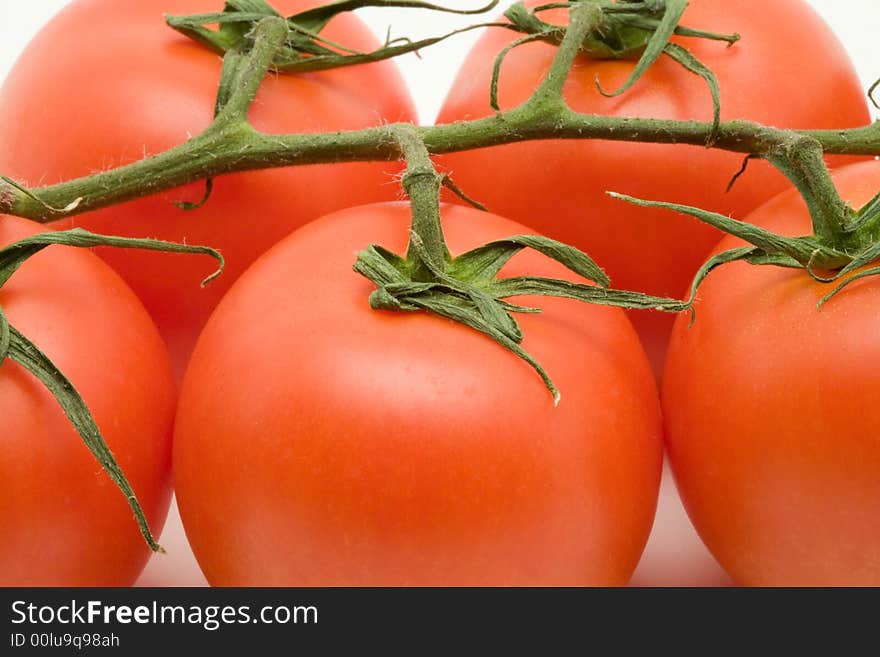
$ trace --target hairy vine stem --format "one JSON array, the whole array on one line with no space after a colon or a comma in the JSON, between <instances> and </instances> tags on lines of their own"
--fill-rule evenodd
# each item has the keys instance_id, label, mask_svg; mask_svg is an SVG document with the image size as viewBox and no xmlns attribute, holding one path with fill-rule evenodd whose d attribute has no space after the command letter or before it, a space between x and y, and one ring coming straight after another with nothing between
<instances>
[{"instance_id":1,"label":"hairy vine stem","mask_svg":"<svg viewBox=\"0 0 880 657\"><path fill-rule=\"evenodd\" d=\"M260 133L247 122L247 111L263 79L271 67L271 59L286 37L287 27L281 18L267 17L256 26L252 48L243 58L247 61L227 103L210 128L177 147L135 163L55 185L27 189L7 179L0 179L0 211L44 223L163 191L192 182L240 171L296 165L357 161L387 161L401 158L396 136L404 126L388 125L353 131L275 135ZM817 154L880 155L880 122L854 129L790 131L746 121L721 122L716 129L711 122L609 117L575 112L565 105L561 92L567 70L577 53L577 35L588 31L595 18L590 4L573 8L571 24L552 69L535 95L519 107L485 118L445 125L413 128L431 155L539 139L592 139L703 146L711 139L711 147L770 159L801 189L825 189L826 208L819 208L817 232L825 232L843 220L837 214L842 204L834 200L828 172L817 160Z\"/></svg>"}]
</instances>

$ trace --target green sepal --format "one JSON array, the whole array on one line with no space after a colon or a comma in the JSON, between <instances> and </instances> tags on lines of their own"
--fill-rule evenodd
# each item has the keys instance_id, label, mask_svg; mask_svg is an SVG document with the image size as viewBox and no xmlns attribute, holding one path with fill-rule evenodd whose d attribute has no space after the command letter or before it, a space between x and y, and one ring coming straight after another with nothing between
<instances>
[{"instance_id":1,"label":"green sepal","mask_svg":"<svg viewBox=\"0 0 880 657\"><path fill-rule=\"evenodd\" d=\"M860 237L862 243L868 244L853 257L850 262L838 270L833 277L825 282L834 282L849 275L848 279L838 284L833 290L820 300L819 304L820 308L852 283L863 278L880 275L880 267L874 267L850 276L855 271L880 259L880 195L879 193L855 213L855 220L850 228L850 232Z\"/></svg>"},{"instance_id":2,"label":"green sepal","mask_svg":"<svg viewBox=\"0 0 880 657\"><path fill-rule=\"evenodd\" d=\"M225 265L224 258L220 252L209 247L180 244L151 239L129 238L95 234L82 229L77 228L65 231L40 233L27 237L0 250L0 286L1 288L26 260L49 246L57 245L81 248L88 248L104 246L175 253L209 255L218 261L218 269L202 281L203 288L221 274Z\"/></svg>"},{"instance_id":3,"label":"green sepal","mask_svg":"<svg viewBox=\"0 0 880 657\"><path fill-rule=\"evenodd\" d=\"M879 259L880 259L880 242L869 247L859 254L855 256L849 264L839 270L838 274L835 278L844 276Z\"/></svg>"},{"instance_id":4,"label":"green sepal","mask_svg":"<svg viewBox=\"0 0 880 657\"><path fill-rule=\"evenodd\" d=\"M707 145L714 143L720 126L721 116L720 88L717 78L713 72L684 47L673 43L668 43L662 52L670 57L688 71L702 78L709 88L713 106L712 132L707 140Z\"/></svg>"},{"instance_id":5,"label":"green sepal","mask_svg":"<svg viewBox=\"0 0 880 657\"><path fill-rule=\"evenodd\" d=\"M420 236L411 231L410 244L412 256L418 259L433 277L433 281L412 281L409 275L415 270L411 262L375 245L371 245L358 255L353 269L377 285L369 300L374 309L410 312L426 310L465 325L488 336L529 364L539 375L557 404L560 392L539 362L520 346L523 339L522 331L512 313L538 313L540 309L511 303L505 298L528 295L562 297L595 304L629 308L647 308L673 312L688 310L689 304L677 300L661 298L608 288L608 278L593 260L575 248L541 236L520 235L486 244L444 262L438 262L428 253ZM527 247L564 265L570 270L599 285L536 277L496 278L500 271L513 256Z\"/></svg>"},{"instance_id":6,"label":"green sepal","mask_svg":"<svg viewBox=\"0 0 880 657\"><path fill-rule=\"evenodd\" d=\"M515 254L526 248L530 248L563 265L568 269L586 279L605 287L610 286L610 279L594 260L581 250L553 239L535 235L519 235L492 242L460 255L452 261L450 272L452 276L461 276L478 284L490 282Z\"/></svg>"},{"instance_id":7,"label":"green sepal","mask_svg":"<svg viewBox=\"0 0 880 657\"><path fill-rule=\"evenodd\" d=\"M498 92L501 68L505 59L510 52L516 48L531 42L542 41L546 41L545 37L543 33L530 34L517 38L506 46L499 52L494 61L490 85L490 107L496 112L500 112L500 107L498 99Z\"/></svg>"},{"instance_id":8,"label":"green sepal","mask_svg":"<svg viewBox=\"0 0 880 657\"><path fill-rule=\"evenodd\" d=\"M681 25L676 25L673 35L691 38L696 38L715 41L723 41L729 46L733 45L741 39L741 35L737 33L726 34L689 28ZM653 31L657 29L659 23L656 19L646 18L637 15L628 19L629 24L633 27L640 28L646 30Z\"/></svg>"},{"instance_id":9,"label":"green sepal","mask_svg":"<svg viewBox=\"0 0 880 657\"><path fill-rule=\"evenodd\" d=\"M818 306L820 309L828 302L847 287L858 280L869 277L880 275L880 267L874 267L855 274L837 285L832 291L827 294L818 302ZM842 271L840 275L844 275Z\"/></svg>"},{"instance_id":10,"label":"green sepal","mask_svg":"<svg viewBox=\"0 0 880 657\"><path fill-rule=\"evenodd\" d=\"M684 214L742 239L769 254L781 254L796 260L802 267L811 266L819 266L823 268L836 268L847 263L851 260L846 254L821 244L812 236L791 238L780 235L748 223L737 220L728 216L689 206L667 202L649 201L609 191L610 196L642 207L659 208Z\"/></svg>"},{"instance_id":11,"label":"green sepal","mask_svg":"<svg viewBox=\"0 0 880 657\"><path fill-rule=\"evenodd\" d=\"M0 309L0 368L3 364L8 355L11 344L11 329L2 306Z\"/></svg>"},{"instance_id":12,"label":"green sepal","mask_svg":"<svg viewBox=\"0 0 880 657\"><path fill-rule=\"evenodd\" d=\"M498 0L492 0L487 5L474 9L455 9L415 0L342 0L286 17L289 33L285 46L278 51L272 61L272 68L281 73L311 72L378 61L420 50L458 34L481 27L475 24L440 36L414 41L406 38L388 39L383 47L371 52L361 52L323 37L320 33L334 16L366 7L418 8L457 14L476 14L488 11L497 5ZM222 55L234 51L246 54L251 44L251 34L256 23L269 16L282 17L279 13L263 0L227 0L223 12L165 17L168 25L188 37ZM206 26L214 24L219 25L216 30Z\"/></svg>"},{"instance_id":13,"label":"green sepal","mask_svg":"<svg viewBox=\"0 0 880 657\"><path fill-rule=\"evenodd\" d=\"M816 236L786 237L724 215L680 204L644 200L609 191L612 197L644 207L661 208L691 216L726 233L740 238L752 245L728 250L713 256L700 267L692 282L688 302L691 306L693 323L695 311L694 304L700 287L708 275L717 267L739 261L754 265L802 269L818 283L833 283L880 259L880 242L874 234L874 224L880 222L880 195L876 196L853 215L857 218L848 231L868 244L854 255L822 244ZM880 275L880 266L853 275L839 284L817 303L820 308L853 282L867 277ZM821 276L816 269L832 272L830 276Z\"/></svg>"},{"instance_id":14,"label":"green sepal","mask_svg":"<svg viewBox=\"0 0 880 657\"><path fill-rule=\"evenodd\" d=\"M451 273L447 273L446 268L443 263L437 262L432 258L425 247L422 238L412 230L410 236L410 245L416 255L428 268L438 281L448 287L450 291L465 297L470 301L480 317L487 325L504 334L507 338L519 343L522 339L522 333L520 327L510 314L501 306L497 299L493 298L482 289L476 282L466 279L459 278Z\"/></svg>"},{"instance_id":15,"label":"green sepal","mask_svg":"<svg viewBox=\"0 0 880 657\"><path fill-rule=\"evenodd\" d=\"M600 287L563 280L540 277L523 276L501 279L493 283L489 289L496 296L500 298L529 295L565 298L585 302L590 304L641 310L654 310L664 312L678 313L689 309L689 303L673 299L653 296L635 292Z\"/></svg>"},{"instance_id":16,"label":"green sepal","mask_svg":"<svg viewBox=\"0 0 880 657\"><path fill-rule=\"evenodd\" d=\"M880 194L876 194L871 200L855 213L852 224L848 228L848 232L859 232L866 235L871 242L875 242L880 241Z\"/></svg>"},{"instance_id":17,"label":"green sepal","mask_svg":"<svg viewBox=\"0 0 880 657\"><path fill-rule=\"evenodd\" d=\"M554 405L558 405L561 398L561 394L549 375L540 363L519 344L520 340L513 339L506 333L495 325L486 321L481 314L473 312L473 306L456 296L445 295L443 296L429 296L416 298L412 301L424 309L462 324L483 333L530 365L541 378L545 386L552 396Z\"/></svg>"},{"instance_id":18,"label":"green sepal","mask_svg":"<svg viewBox=\"0 0 880 657\"><path fill-rule=\"evenodd\" d=\"M223 13L210 13L181 16L166 15L165 20L168 25L182 34L221 55L231 50L243 50L248 40L248 35L258 21L269 16L281 16L273 10L269 11L241 11L235 8L236 2L229 0ZM217 23L219 29L213 30L204 26ZM254 0L255 3L264 4L259 0Z\"/></svg>"},{"instance_id":19,"label":"green sepal","mask_svg":"<svg viewBox=\"0 0 880 657\"><path fill-rule=\"evenodd\" d=\"M739 261L754 265L768 265L798 269L803 269L804 265L791 257L783 254L770 254L757 247L740 247L733 249L727 250L713 256L703 263L692 281L689 298L690 303L695 301L700 287L710 273L720 266Z\"/></svg>"},{"instance_id":20,"label":"green sepal","mask_svg":"<svg viewBox=\"0 0 880 657\"><path fill-rule=\"evenodd\" d=\"M146 518L133 490L112 454L83 399L70 381L35 344L10 325L4 311L0 307L0 367L7 358L17 363L39 380L55 398L84 443L126 498L144 538L153 551L163 551L150 531ZM106 246L178 253L211 255L219 262L219 268L202 282L203 287L221 274L225 261L219 252L208 247L184 245L149 239L127 238L94 234L82 229L40 233L25 238L0 249L0 287L6 284L12 276L26 261L46 248L55 245L83 248Z\"/></svg>"},{"instance_id":21,"label":"green sepal","mask_svg":"<svg viewBox=\"0 0 880 657\"><path fill-rule=\"evenodd\" d=\"M461 9L455 9L417 0L339 0L334 2L298 13L288 18L291 22L314 32L319 32L327 25L332 18L339 14L369 7L426 9L443 13L453 13L459 15L472 15L484 13L494 8L498 5L499 0L492 0L486 5L471 10Z\"/></svg>"},{"instance_id":22,"label":"green sepal","mask_svg":"<svg viewBox=\"0 0 880 657\"><path fill-rule=\"evenodd\" d=\"M374 51L363 53L350 51L346 54L329 48L321 49L321 52L314 52L310 55L303 55L296 51L283 49L276 57L274 68L281 73L295 73L314 72L380 61L419 51L462 33L486 27L483 23L462 28L439 36L413 41L406 38L388 39L382 47ZM337 49L342 47L338 44L333 44Z\"/></svg>"},{"instance_id":23,"label":"green sepal","mask_svg":"<svg viewBox=\"0 0 880 657\"><path fill-rule=\"evenodd\" d=\"M124 495L134 515L141 533L151 549L156 552L164 552L154 537L149 527L145 514L131 486L103 438L85 402L69 380L40 349L7 322L4 317L0 324L5 324L10 337L6 357L20 365L39 380L55 398L86 446L104 470Z\"/></svg>"},{"instance_id":24,"label":"green sepal","mask_svg":"<svg viewBox=\"0 0 880 657\"><path fill-rule=\"evenodd\" d=\"M620 95L632 87L656 61L664 51L672 36L688 4L688 0L665 0L665 11L659 23L644 45L641 55L635 67L626 81L616 90L612 92L604 91L598 79L596 79L597 88L603 95L611 97Z\"/></svg>"}]
</instances>

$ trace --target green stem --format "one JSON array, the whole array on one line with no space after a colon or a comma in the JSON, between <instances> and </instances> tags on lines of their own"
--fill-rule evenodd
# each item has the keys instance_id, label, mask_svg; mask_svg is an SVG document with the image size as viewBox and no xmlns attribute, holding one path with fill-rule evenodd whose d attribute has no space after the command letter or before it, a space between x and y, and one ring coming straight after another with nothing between
<instances>
[{"instance_id":1,"label":"green stem","mask_svg":"<svg viewBox=\"0 0 880 657\"><path fill-rule=\"evenodd\" d=\"M570 10L570 21L551 66L543 81L526 104L540 107L548 105L552 108L556 106L564 106L563 89L572 66L580 51L582 45L588 36L600 26L603 20L603 12L598 6L591 4L579 4Z\"/></svg>"},{"instance_id":2,"label":"green stem","mask_svg":"<svg viewBox=\"0 0 880 657\"><path fill-rule=\"evenodd\" d=\"M297 165L359 161L393 161L400 157L399 147L387 138L390 131L404 124L333 133L269 135L259 133L243 122L208 131L175 148L140 161L83 178L25 191L0 179L0 213L12 214L43 223L157 193L206 178L242 171ZM688 144L704 147L712 132L712 122L705 122L613 117L575 113L571 110L521 107L498 116L438 126L416 128L430 154L440 154L533 140L558 139L592 139L667 144ZM787 131L745 121L721 122L711 147L741 154L763 154L791 140L792 135L809 136L820 144L826 154L880 155L880 122L862 128L837 131Z\"/></svg>"},{"instance_id":3,"label":"green stem","mask_svg":"<svg viewBox=\"0 0 880 657\"><path fill-rule=\"evenodd\" d=\"M407 135L429 153L438 154L538 139L596 139L704 146L710 138L713 147L735 152L767 156L802 189L814 185L820 217L832 217L840 204L836 195L820 195L831 187L826 174L813 167L805 170L798 151L787 152L787 146L805 136L819 144L824 153L880 154L880 123L854 130L793 132L742 121L715 124L704 122L611 117L576 113L565 106L561 90L585 35L595 29L603 15L594 3L573 7L570 24L547 76L531 99L519 107L492 117L440 126L417 128L404 124L333 133L271 135L258 133L247 121L247 114L275 54L288 37L288 26L282 18L268 16L256 25L252 48L233 62L234 70L220 96L222 108L209 129L173 149L131 164L60 184L30 190L0 177L0 213L13 214L44 223L160 192L189 183L239 171L297 165L355 161L395 160L401 156L400 135ZM426 234L428 251L439 256L441 242ZM818 220L822 234L832 235L833 220Z\"/></svg>"},{"instance_id":4,"label":"green stem","mask_svg":"<svg viewBox=\"0 0 880 657\"><path fill-rule=\"evenodd\" d=\"M771 149L765 154L765 158L769 161L789 179L800 192L809 208L815 236L825 245L836 247L845 246L841 242L849 222L850 210L838 194L835 184L823 159L823 150L821 144L814 139L803 135L791 135L789 140Z\"/></svg>"},{"instance_id":5,"label":"green stem","mask_svg":"<svg viewBox=\"0 0 880 657\"><path fill-rule=\"evenodd\" d=\"M236 85L217 117L212 128L221 130L228 123L246 122L249 109L253 103L267 73L271 69L273 57L284 44L287 38L289 29L286 21L280 17L267 17L259 22L255 29L253 47L244 59L240 69L236 73Z\"/></svg>"},{"instance_id":6,"label":"green stem","mask_svg":"<svg viewBox=\"0 0 880 657\"><path fill-rule=\"evenodd\" d=\"M448 262L449 254L442 228L439 205L443 176L438 174L431 161L429 153L417 131L413 126L397 125L392 128L392 133L406 162L406 168L402 180L402 186L410 200L412 216L411 237L407 253L407 260L414 266L413 277L416 281L432 280L432 272L428 265L432 263L438 265ZM417 251L425 254L431 263L425 263Z\"/></svg>"}]
</instances>

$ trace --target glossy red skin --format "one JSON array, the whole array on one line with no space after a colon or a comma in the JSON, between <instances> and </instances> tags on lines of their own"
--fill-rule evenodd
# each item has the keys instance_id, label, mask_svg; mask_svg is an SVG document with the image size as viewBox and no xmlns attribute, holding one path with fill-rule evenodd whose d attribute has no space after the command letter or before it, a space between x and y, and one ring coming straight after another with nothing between
<instances>
[{"instance_id":1,"label":"glossy red skin","mask_svg":"<svg viewBox=\"0 0 880 657\"><path fill-rule=\"evenodd\" d=\"M880 585L880 410L875 402L880 391L880 282L876 277L857 282L818 311L815 303L832 288L815 282L805 272L737 264L717 269L702 286L695 325L688 331L686 318L678 319L673 334L663 382L663 405L670 460L687 510L704 541L736 581L745 585ZM809 219L802 202L794 192L787 192L758 209L747 219L791 236L809 233ZM880 189L880 163L872 162L840 169L834 177L843 197L859 208ZM743 245L728 237L717 250Z\"/></svg>"},{"instance_id":2,"label":"glossy red skin","mask_svg":"<svg viewBox=\"0 0 880 657\"><path fill-rule=\"evenodd\" d=\"M439 159L461 187L494 211L589 252L607 271L616 287L680 297L707 253L722 235L714 229L666 211L637 208L605 195L610 190L648 199L674 201L741 217L786 187L785 179L765 163L755 161L729 194L724 191L744 156L700 147L572 140L523 143L445 156ZM742 35L742 40L730 49L724 43L675 38L715 72L721 87L722 120L743 118L781 127L814 128L852 127L870 123L864 90L841 44L804 0L781 0L757 5L751 0L691 0L682 23L690 27ZM597 75L605 89L616 90L633 69L633 62L579 60L565 87L565 98L576 111L614 116L711 121L712 104L705 82L664 57L630 90L616 98L605 98L597 91L594 80ZM502 30L489 30L467 58L437 120L439 124L490 115L489 83L494 56L517 35ZM535 42L512 51L505 61L500 80L499 98L502 109L514 108L531 94L549 68L557 48ZM673 320L661 313L631 313L631 317L658 373Z\"/></svg>"},{"instance_id":3,"label":"glossy red skin","mask_svg":"<svg viewBox=\"0 0 880 657\"><path fill-rule=\"evenodd\" d=\"M521 316L525 348L544 364L563 393L558 408L532 368L485 336L437 316L373 311L367 302L374 285L351 270L356 252L372 242L403 252L410 212L406 204L375 204L332 214L294 233L257 262L224 299L201 336L184 382L175 435L174 467L179 506L190 543L207 578L213 585L624 585L637 564L653 520L661 467L660 418L650 367L624 312L561 300L523 298L546 309L543 314ZM468 208L447 205L442 212L451 250L457 252L525 230L518 224ZM524 253L507 266L506 273L566 276L564 268Z\"/></svg>"},{"instance_id":4,"label":"glossy red skin","mask_svg":"<svg viewBox=\"0 0 880 657\"><path fill-rule=\"evenodd\" d=\"M170 504L171 436L176 394L169 357L156 328L135 295L100 259L85 251L54 246L31 258L0 290L0 303L10 322L49 356L80 392L139 499L155 536L160 534ZM0 535L0 586L123 586L132 585L151 555L124 497L101 468L64 415L57 401L35 377L8 359L0 366ZM0 215L0 248L41 230L37 224L17 218Z\"/></svg>"},{"instance_id":5,"label":"glossy red skin","mask_svg":"<svg viewBox=\"0 0 880 657\"><path fill-rule=\"evenodd\" d=\"M79 177L165 151L205 129L211 121L221 65L219 56L165 26L163 14L203 13L223 9L220 0L75 0L44 28L23 53L0 93L0 172L29 185L48 184ZM201 292L196 284L213 265L199 258L105 250L100 254L134 289L153 316L170 347L179 375L207 316L235 279L264 251L295 228L325 213L355 204L396 198L398 191L389 178L399 167L388 163L359 163L279 169L239 174L218 179L208 205L189 213L172 206L173 201L201 199L205 187L202 183L80 216L64 223L101 232L211 245L222 249L228 264L224 278ZM395 120L412 120L415 114L403 82L392 61L313 74L270 76L262 87L249 117L257 129L272 133L305 132L363 128ZM378 44L358 19L351 16L333 20L325 36L366 51ZM287 15L319 3L311 0L277 0L273 5Z\"/></svg>"}]
</instances>

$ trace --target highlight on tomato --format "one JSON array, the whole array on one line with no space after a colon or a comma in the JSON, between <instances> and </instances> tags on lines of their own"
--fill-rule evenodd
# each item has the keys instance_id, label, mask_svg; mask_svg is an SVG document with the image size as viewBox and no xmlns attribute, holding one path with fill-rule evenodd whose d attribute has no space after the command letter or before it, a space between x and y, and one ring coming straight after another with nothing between
<instances>
[{"instance_id":1,"label":"highlight on tomato","mask_svg":"<svg viewBox=\"0 0 880 657\"><path fill-rule=\"evenodd\" d=\"M129 503L87 447L51 391L19 362L37 362L44 354L70 384L82 396L118 464L135 493L152 532L158 537L165 520L171 496L171 441L176 395L169 355L153 322L135 295L109 267L91 253L62 246L50 246L29 259L0 284L0 435L0 586L131 586L152 554L134 519ZM15 217L0 215L0 248L46 231L37 224ZM29 347L13 358L9 332L19 330L41 353Z\"/></svg>"},{"instance_id":2,"label":"highlight on tomato","mask_svg":"<svg viewBox=\"0 0 880 657\"><path fill-rule=\"evenodd\" d=\"M676 322L663 379L662 396L669 457L681 495L694 525L713 554L739 584L755 586L880 585L880 412L876 403L880 388L880 282L875 275L856 280L818 307L833 288L859 271L832 285L814 280L805 270L734 263L713 270L700 288L693 327L684 316ZM810 218L802 198L792 189L761 206L745 220L791 237L811 234ZM839 169L833 176L842 198L854 208L865 206L880 190L880 163L873 161ZM716 253L745 244L729 236L717 248Z\"/></svg>"},{"instance_id":3,"label":"highlight on tomato","mask_svg":"<svg viewBox=\"0 0 880 657\"><path fill-rule=\"evenodd\" d=\"M27 186L53 184L128 163L168 150L207 128L213 117L222 63L217 53L166 26L165 14L190 15L223 10L219 0L73 0L35 37L21 55L0 92L0 172ZM323 214L354 204L396 199L397 190L388 177L399 169L395 164L376 162L305 166L246 172L218 178L205 205L186 212L175 203L196 203L206 194L204 181L72 218L54 226L80 226L96 232L211 245L223 252L228 263L224 276L200 294L189 294L188 286L211 271L197 259L103 249L98 252L137 293L158 325L172 353L175 369L180 376L200 329L225 290L259 255L295 228ZM363 128L395 121L413 121L416 113L394 63L387 61L303 74L268 76L248 117L255 128L268 133L316 132ZM359 19L350 14L334 17L321 36L356 50L369 51L380 45ZM272 0L272 5L286 16L322 3L318 0Z\"/></svg>"},{"instance_id":4,"label":"highlight on tomato","mask_svg":"<svg viewBox=\"0 0 880 657\"><path fill-rule=\"evenodd\" d=\"M355 254L373 241L399 253L405 249L410 210L408 204L373 204L331 214L293 233L256 262L224 298L200 337L184 381L175 430L174 465L177 498L188 539L209 582L215 585L621 585L630 580L653 524L662 460L661 418L651 369L633 328L621 310L554 298L516 297L512 302L543 307L543 313L519 315L526 350L545 367L563 395L558 407L533 368L481 333L434 314L375 311L368 302L374 285L351 269ZM459 206L443 206L442 215L450 251L456 253L523 231L523 227L500 217ZM566 279L570 271L524 251L503 267L506 275L536 274Z\"/></svg>"},{"instance_id":5,"label":"highlight on tomato","mask_svg":"<svg viewBox=\"0 0 880 657\"><path fill-rule=\"evenodd\" d=\"M635 211L605 195L611 190L642 198L661 198L741 217L786 187L785 178L765 162L753 161L729 192L724 191L742 163L742 155L697 146L545 139L444 155L437 160L469 194L494 211L589 253L604 266L615 286L667 297L681 296L710 249L722 236L716 229L658 210ZM676 36L672 43L685 47L718 78L722 120L747 119L783 128L847 128L870 123L865 93L842 44L805 0L778 0L768 3L722 0L691 0L680 25L740 39L731 47L724 40ZM583 55L571 70L563 93L568 105L578 112L611 116L712 121L713 103L705 81L669 57L661 57L634 86L614 98L603 95L622 87L636 65L628 59L592 59ZM443 124L492 115L489 88L496 56L523 34L495 28L486 31L466 59L436 121ZM504 58L498 83L498 108L507 111L526 101L540 83L557 51L557 46L535 40L515 48ZM630 313L658 375L673 320L659 313ZM565 24L568 11L540 11L540 20ZM531 0L528 7L547 3ZM839 165L844 158L830 158Z\"/></svg>"}]
</instances>

